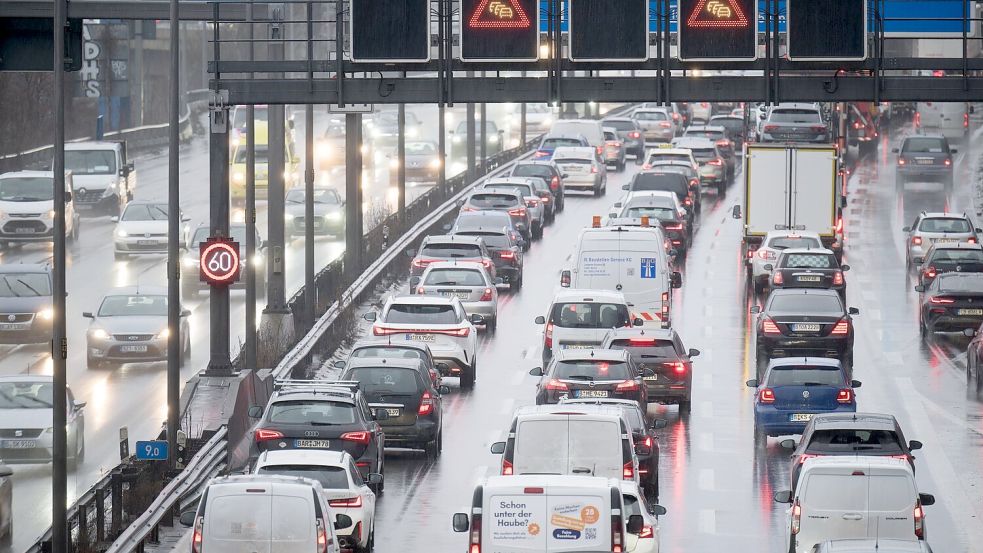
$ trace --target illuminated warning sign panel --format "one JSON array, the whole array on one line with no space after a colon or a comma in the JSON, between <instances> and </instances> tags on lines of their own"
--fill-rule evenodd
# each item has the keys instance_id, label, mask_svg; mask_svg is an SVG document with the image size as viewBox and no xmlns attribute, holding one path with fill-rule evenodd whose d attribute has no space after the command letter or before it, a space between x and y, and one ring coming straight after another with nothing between
<instances>
[{"instance_id":1,"label":"illuminated warning sign panel","mask_svg":"<svg viewBox=\"0 0 983 553\"><path fill-rule=\"evenodd\" d=\"M461 30L461 60L466 61L537 61L539 52L539 0L461 0L462 19L465 23Z\"/></svg>"},{"instance_id":2,"label":"illuminated warning sign panel","mask_svg":"<svg viewBox=\"0 0 983 553\"><path fill-rule=\"evenodd\" d=\"M758 11L757 0L679 0L680 25L678 31L678 57L684 61L740 61L753 60L757 58L758 25L756 24Z\"/></svg>"}]
</instances>

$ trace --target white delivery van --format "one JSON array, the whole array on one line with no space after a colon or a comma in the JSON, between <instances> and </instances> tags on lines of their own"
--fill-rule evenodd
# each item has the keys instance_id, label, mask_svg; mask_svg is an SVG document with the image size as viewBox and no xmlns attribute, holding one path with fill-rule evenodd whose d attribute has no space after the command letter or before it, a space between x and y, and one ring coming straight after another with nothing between
<instances>
[{"instance_id":1,"label":"white delivery van","mask_svg":"<svg viewBox=\"0 0 983 553\"><path fill-rule=\"evenodd\" d=\"M561 272L561 286L590 290L603 290L619 292L625 297L633 319L640 318L645 322L660 321L663 328L669 328L672 296L672 289L681 287L681 274L671 270L666 238L660 226L628 226L616 225L600 227L600 217L594 217L593 226L581 231L572 260L573 266L568 270Z\"/></svg>"},{"instance_id":2,"label":"white delivery van","mask_svg":"<svg viewBox=\"0 0 983 553\"><path fill-rule=\"evenodd\" d=\"M951 140L964 138L969 130L970 104L965 102L918 102L916 106L916 111L914 123L916 128L921 132L930 133L939 133Z\"/></svg>"},{"instance_id":3,"label":"white delivery van","mask_svg":"<svg viewBox=\"0 0 983 553\"><path fill-rule=\"evenodd\" d=\"M103 214L119 216L128 202L132 200L136 185L136 173L133 162L127 158L126 141L92 141L90 142L74 142L65 144L65 169L72 172L74 176L74 183L75 202L80 210L98 215Z\"/></svg>"},{"instance_id":4,"label":"white delivery van","mask_svg":"<svg viewBox=\"0 0 983 553\"><path fill-rule=\"evenodd\" d=\"M874 538L887 539L924 540L926 536L924 507L935 503L932 495L918 493L914 475L908 460L881 456L818 456L807 460L801 470L795 492L782 491L775 494L776 502L792 504L786 513L785 538L788 551L798 553L810 552L817 543L829 539Z\"/></svg>"},{"instance_id":5,"label":"white delivery van","mask_svg":"<svg viewBox=\"0 0 983 553\"><path fill-rule=\"evenodd\" d=\"M582 476L527 475L510 477L492 476L478 482L474 490L470 512L453 514L453 529L457 532L469 532L469 550L490 553L609 552L624 551L627 531L641 532L645 522L640 515L632 515L626 519L621 492L617 480Z\"/></svg>"},{"instance_id":6,"label":"white delivery van","mask_svg":"<svg viewBox=\"0 0 983 553\"><path fill-rule=\"evenodd\" d=\"M196 510L182 513L180 520L183 526L193 526L191 553L238 553L245 551L256 553L291 553L299 551L325 553L341 553L340 544L335 530L352 527L352 519L344 514L335 515L325 501L323 489L318 482L306 478L282 476L237 475L213 479L203 493Z\"/></svg>"},{"instance_id":7,"label":"white delivery van","mask_svg":"<svg viewBox=\"0 0 983 553\"><path fill-rule=\"evenodd\" d=\"M550 130L551 134L570 136L581 135L586 138L591 146L595 147L597 154L601 155L604 150L605 142L602 123L598 120L574 119L576 120L559 120L554 122Z\"/></svg>"}]
</instances>

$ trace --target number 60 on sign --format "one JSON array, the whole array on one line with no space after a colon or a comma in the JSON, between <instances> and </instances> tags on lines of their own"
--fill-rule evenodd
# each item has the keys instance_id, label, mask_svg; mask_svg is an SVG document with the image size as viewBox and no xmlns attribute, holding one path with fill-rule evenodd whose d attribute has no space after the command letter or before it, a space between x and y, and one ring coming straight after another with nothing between
<instances>
[{"instance_id":1,"label":"number 60 on sign","mask_svg":"<svg viewBox=\"0 0 983 553\"><path fill-rule=\"evenodd\" d=\"M221 237L210 237L199 245L199 258L200 280L214 286L228 286L237 282L239 278L241 265L239 244L227 238Z\"/></svg>"}]
</instances>

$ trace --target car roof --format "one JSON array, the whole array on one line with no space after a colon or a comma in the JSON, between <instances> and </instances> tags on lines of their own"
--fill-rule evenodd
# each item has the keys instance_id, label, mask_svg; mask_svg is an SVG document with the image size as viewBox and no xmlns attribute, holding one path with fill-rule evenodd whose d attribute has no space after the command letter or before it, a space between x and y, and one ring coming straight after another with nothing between
<instances>
[{"instance_id":1,"label":"car roof","mask_svg":"<svg viewBox=\"0 0 983 553\"><path fill-rule=\"evenodd\" d=\"M520 407L514 411L514 418L540 418L544 416L573 414L583 415L610 416L619 419L623 419L623 415L621 407L588 404L584 405L558 404L550 405L529 405Z\"/></svg>"},{"instance_id":2,"label":"car roof","mask_svg":"<svg viewBox=\"0 0 983 553\"><path fill-rule=\"evenodd\" d=\"M643 338L649 338L659 340L672 340L676 334L675 330L671 329L653 328L647 328L643 327L626 327L611 329L607 332L605 339L620 339Z\"/></svg>"},{"instance_id":3,"label":"car roof","mask_svg":"<svg viewBox=\"0 0 983 553\"><path fill-rule=\"evenodd\" d=\"M537 160L532 159L526 160L519 161L515 163L515 167L522 165L538 165L551 166L555 167L555 163L551 160L543 160L541 159Z\"/></svg>"},{"instance_id":4,"label":"car roof","mask_svg":"<svg viewBox=\"0 0 983 553\"><path fill-rule=\"evenodd\" d=\"M261 452L257 459L256 466L266 465L295 464L330 466L345 466L346 462L351 456L345 451L338 451L322 449L291 449L287 450L269 450Z\"/></svg>"},{"instance_id":5,"label":"car roof","mask_svg":"<svg viewBox=\"0 0 983 553\"><path fill-rule=\"evenodd\" d=\"M818 357L787 357L771 359L768 364L768 368L775 368L791 366L817 366L841 368L843 364L837 359Z\"/></svg>"},{"instance_id":6,"label":"car roof","mask_svg":"<svg viewBox=\"0 0 983 553\"><path fill-rule=\"evenodd\" d=\"M641 195L628 198L623 202L623 207L627 209L628 208L641 206L644 207L663 207L670 206L674 208L677 206L674 199L665 195ZM666 192L669 194L675 194L671 192Z\"/></svg>"},{"instance_id":7,"label":"car roof","mask_svg":"<svg viewBox=\"0 0 983 553\"><path fill-rule=\"evenodd\" d=\"M606 117L601 120L602 124L607 121L618 122L635 122L629 117Z\"/></svg>"},{"instance_id":8,"label":"car roof","mask_svg":"<svg viewBox=\"0 0 983 553\"><path fill-rule=\"evenodd\" d=\"M24 263L12 263L10 264L0 264L0 274L19 273L37 273L39 272L50 273L52 268L46 264Z\"/></svg>"},{"instance_id":9,"label":"car roof","mask_svg":"<svg viewBox=\"0 0 983 553\"><path fill-rule=\"evenodd\" d=\"M512 196L522 200L524 199L520 190L505 190L499 189L491 190L487 190L483 188L479 188L469 193L468 198L469 199L477 195L499 195Z\"/></svg>"},{"instance_id":10,"label":"car roof","mask_svg":"<svg viewBox=\"0 0 983 553\"><path fill-rule=\"evenodd\" d=\"M166 287L150 285L128 285L109 289L104 295L103 297L115 295L167 295L168 291Z\"/></svg>"},{"instance_id":11,"label":"car roof","mask_svg":"<svg viewBox=\"0 0 983 553\"><path fill-rule=\"evenodd\" d=\"M465 243L476 244L481 241L481 237L462 235L429 235L424 238L423 244L425 245L442 242L449 243Z\"/></svg>"},{"instance_id":12,"label":"car roof","mask_svg":"<svg viewBox=\"0 0 983 553\"><path fill-rule=\"evenodd\" d=\"M657 159L652 161L651 165L653 170L654 169L659 166L679 166L683 167L692 168L692 165L688 162L683 160L675 159L667 159L659 160Z\"/></svg>"},{"instance_id":13,"label":"car roof","mask_svg":"<svg viewBox=\"0 0 983 553\"><path fill-rule=\"evenodd\" d=\"M693 148L705 148L714 147L715 143L711 139L703 137L695 137L685 136L674 139L674 144L682 148L692 149Z\"/></svg>"},{"instance_id":14,"label":"car roof","mask_svg":"<svg viewBox=\"0 0 983 553\"><path fill-rule=\"evenodd\" d=\"M483 271L485 267L480 263L472 261L460 261L453 260L449 261L437 261L429 263L425 271L426 273L432 269L452 269L454 268Z\"/></svg>"},{"instance_id":15,"label":"car roof","mask_svg":"<svg viewBox=\"0 0 983 553\"><path fill-rule=\"evenodd\" d=\"M668 107L641 107L636 109L631 113L648 112L659 112L668 113L672 111L672 108Z\"/></svg>"},{"instance_id":16,"label":"car roof","mask_svg":"<svg viewBox=\"0 0 983 553\"><path fill-rule=\"evenodd\" d=\"M388 305L396 304L415 305L454 305L456 298L427 295L411 295L401 294L390 296L388 301Z\"/></svg>"},{"instance_id":17,"label":"car roof","mask_svg":"<svg viewBox=\"0 0 983 553\"><path fill-rule=\"evenodd\" d=\"M803 465L803 472L811 467L815 468L842 468L849 470L856 468L887 469L894 469L912 473L911 465L907 459L901 459L888 456L856 455L832 456L823 455L806 459Z\"/></svg>"},{"instance_id":18,"label":"car roof","mask_svg":"<svg viewBox=\"0 0 983 553\"><path fill-rule=\"evenodd\" d=\"M22 170L24 171L17 171L4 173L0 174L0 179L10 178L31 177L44 177L53 178L53 171L47 171Z\"/></svg>"},{"instance_id":19,"label":"car roof","mask_svg":"<svg viewBox=\"0 0 983 553\"><path fill-rule=\"evenodd\" d=\"M11 382L15 383L20 382L53 382L53 377L50 375L44 375L36 374L34 375L16 375L0 376L0 383Z\"/></svg>"},{"instance_id":20,"label":"car roof","mask_svg":"<svg viewBox=\"0 0 983 553\"><path fill-rule=\"evenodd\" d=\"M930 250L934 251L941 250L983 250L983 244L957 242L945 243L937 242L930 245Z\"/></svg>"},{"instance_id":21,"label":"car roof","mask_svg":"<svg viewBox=\"0 0 983 553\"><path fill-rule=\"evenodd\" d=\"M209 482L209 498L221 495L238 495L247 493L243 486L260 484L275 485L279 493L287 492L289 486L302 486L297 492L297 496L311 497L310 492L311 488L320 488L320 484L314 480L298 476L268 475L239 474L239 475L218 476ZM228 488L230 493L226 493L220 488Z\"/></svg>"},{"instance_id":22,"label":"car roof","mask_svg":"<svg viewBox=\"0 0 983 553\"><path fill-rule=\"evenodd\" d=\"M814 103L796 102L792 102L788 103L781 103L775 106L772 106L771 109L773 111L777 109L805 109L814 110L818 112L819 110L818 106Z\"/></svg>"},{"instance_id":23,"label":"car roof","mask_svg":"<svg viewBox=\"0 0 983 553\"><path fill-rule=\"evenodd\" d=\"M113 150L121 146L120 142L106 141L82 141L78 142L69 142L65 143L65 151L88 150Z\"/></svg>"},{"instance_id":24,"label":"car roof","mask_svg":"<svg viewBox=\"0 0 983 553\"><path fill-rule=\"evenodd\" d=\"M561 400L561 405L586 405L609 406L614 406L635 408L641 411L639 403L635 400L612 398L569 398Z\"/></svg>"},{"instance_id":25,"label":"car roof","mask_svg":"<svg viewBox=\"0 0 983 553\"><path fill-rule=\"evenodd\" d=\"M817 295L834 296L839 297L839 293L835 290L814 288L779 288L774 290L769 294L769 298L771 297L789 295Z\"/></svg>"},{"instance_id":26,"label":"car roof","mask_svg":"<svg viewBox=\"0 0 983 553\"><path fill-rule=\"evenodd\" d=\"M646 154L647 156L652 155L691 155L691 151L687 148L675 147L669 148L654 148L647 151Z\"/></svg>"},{"instance_id":27,"label":"car roof","mask_svg":"<svg viewBox=\"0 0 983 553\"><path fill-rule=\"evenodd\" d=\"M859 412L857 413L838 413L818 414L813 417L812 422L814 429L829 428L868 428L890 430L895 430L897 424L894 416L887 414Z\"/></svg>"},{"instance_id":28,"label":"car roof","mask_svg":"<svg viewBox=\"0 0 983 553\"><path fill-rule=\"evenodd\" d=\"M613 302L620 303L626 303L624 296L621 292L591 289L565 289L554 294L553 303L572 301L582 303L589 302L600 303L602 302L607 303Z\"/></svg>"},{"instance_id":29,"label":"car roof","mask_svg":"<svg viewBox=\"0 0 983 553\"><path fill-rule=\"evenodd\" d=\"M556 352L553 356L557 362L562 361L594 360L605 361L626 361L629 357L629 353L624 350L602 349L562 349Z\"/></svg>"},{"instance_id":30,"label":"car roof","mask_svg":"<svg viewBox=\"0 0 983 553\"><path fill-rule=\"evenodd\" d=\"M579 158L585 156L592 160L595 153L595 148L588 146L580 146L576 147L568 146L561 146L554 149L553 159L574 158Z\"/></svg>"},{"instance_id":31,"label":"car roof","mask_svg":"<svg viewBox=\"0 0 983 553\"><path fill-rule=\"evenodd\" d=\"M495 493L490 491L499 488L515 489L525 487L556 487L564 489L585 490L605 492L612 487L618 488L620 480L615 479L590 476L572 475L524 474L504 476L500 475L488 476L478 482L486 489L487 497L491 497Z\"/></svg>"},{"instance_id":32,"label":"car roof","mask_svg":"<svg viewBox=\"0 0 983 553\"><path fill-rule=\"evenodd\" d=\"M965 213L959 214L947 212L923 212L920 214L924 220L924 218L940 218L963 219L968 219L969 217Z\"/></svg>"},{"instance_id":33,"label":"car roof","mask_svg":"<svg viewBox=\"0 0 983 553\"><path fill-rule=\"evenodd\" d=\"M726 132L725 127L717 125L711 125L692 125L687 128L685 132L694 131L703 131L722 132L722 133Z\"/></svg>"},{"instance_id":34,"label":"car roof","mask_svg":"<svg viewBox=\"0 0 983 553\"><path fill-rule=\"evenodd\" d=\"M944 288L942 283L946 281L958 280L974 280L979 282L979 286L983 287L983 273L973 273L951 272L947 272L938 275L936 279L939 283L939 288Z\"/></svg>"},{"instance_id":35,"label":"car roof","mask_svg":"<svg viewBox=\"0 0 983 553\"><path fill-rule=\"evenodd\" d=\"M820 254L833 255L833 252L831 250L824 248L785 248L787 249L781 250L780 255L793 254Z\"/></svg>"},{"instance_id":36,"label":"car roof","mask_svg":"<svg viewBox=\"0 0 983 553\"><path fill-rule=\"evenodd\" d=\"M414 358L375 357L374 357L357 357L349 360L345 368L346 372L351 369L368 367L373 368L393 367L394 368L414 370L418 370L426 366L422 359Z\"/></svg>"},{"instance_id":37,"label":"car roof","mask_svg":"<svg viewBox=\"0 0 983 553\"><path fill-rule=\"evenodd\" d=\"M936 134L921 134L909 135L904 137L904 142L910 139L929 138L933 139L946 140L946 137L940 134Z\"/></svg>"}]
</instances>

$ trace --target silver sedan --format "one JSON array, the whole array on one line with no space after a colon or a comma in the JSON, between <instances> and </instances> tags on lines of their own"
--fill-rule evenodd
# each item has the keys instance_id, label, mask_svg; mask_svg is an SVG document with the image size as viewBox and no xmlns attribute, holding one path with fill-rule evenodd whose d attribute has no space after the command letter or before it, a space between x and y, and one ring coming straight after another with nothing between
<instances>
[{"instance_id":1,"label":"silver sedan","mask_svg":"<svg viewBox=\"0 0 983 553\"><path fill-rule=\"evenodd\" d=\"M0 376L0 456L6 464L48 463L52 461L54 384L51 376L36 375ZM84 402L77 402L69 388L66 399L67 413L67 449L69 459L76 464L82 462L85 453L84 436ZM2 495L3 465L0 465L0 536L3 536L3 514Z\"/></svg>"},{"instance_id":2,"label":"silver sedan","mask_svg":"<svg viewBox=\"0 0 983 553\"><path fill-rule=\"evenodd\" d=\"M415 293L423 295L434 295L458 298L468 315L479 314L484 318L487 330L496 330L498 293L496 285L505 282L500 278L493 280L481 264L472 262L434 262L429 265L422 275Z\"/></svg>"},{"instance_id":3,"label":"silver sedan","mask_svg":"<svg viewBox=\"0 0 983 553\"><path fill-rule=\"evenodd\" d=\"M86 337L87 345L87 364L90 369L112 363L163 361L167 359L167 342L171 339L167 323L167 290L161 287L129 286L111 290L103 299L97 312L84 312L82 316L91 319ZM190 336L187 318L192 313L182 309L179 340L182 346L181 365L190 359Z\"/></svg>"}]
</instances>

